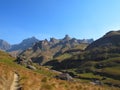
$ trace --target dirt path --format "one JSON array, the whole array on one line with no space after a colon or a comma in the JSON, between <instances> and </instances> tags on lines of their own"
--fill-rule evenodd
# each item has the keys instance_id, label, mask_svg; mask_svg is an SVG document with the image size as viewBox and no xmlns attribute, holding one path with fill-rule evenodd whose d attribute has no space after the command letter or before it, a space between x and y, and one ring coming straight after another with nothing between
<instances>
[{"instance_id":1,"label":"dirt path","mask_svg":"<svg viewBox=\"0 0 120 90\"><path fill-rule=\"evenodd\" d=\"M22 90L20 89L19 80L19 75L16 73L14 73L14 76L12 84L10 88L10 90Z\"/></svg>"}]
</instances>

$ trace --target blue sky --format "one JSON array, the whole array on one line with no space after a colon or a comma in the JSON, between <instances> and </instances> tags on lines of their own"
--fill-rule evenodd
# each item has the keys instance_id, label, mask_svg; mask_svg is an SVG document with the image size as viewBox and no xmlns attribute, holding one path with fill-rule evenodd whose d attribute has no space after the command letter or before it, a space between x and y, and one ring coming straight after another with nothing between
<instances>
[{"instance_id":1,"label":"blue sky","mask_svg":"<svg viewBox=\"0 0 120 90\"><path fill-rule=\"evenodd\" d=\"M4 39L12 44L21 42L22 40L23 39L34 36L38 38L39 39L49 38L51 37L62 38L67 34L73 37L81 39L86 38L86 39L90 38L97 39L104 35L107 32L111 30L119 30L120 28L120 0L0 0L0 39Z\"/></svg>"}]
</instances>

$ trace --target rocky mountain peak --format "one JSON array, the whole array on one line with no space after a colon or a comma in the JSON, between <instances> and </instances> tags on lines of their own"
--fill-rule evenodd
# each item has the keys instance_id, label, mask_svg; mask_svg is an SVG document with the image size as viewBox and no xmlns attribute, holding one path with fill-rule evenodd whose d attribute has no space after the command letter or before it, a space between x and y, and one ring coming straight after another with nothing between
<instances>
[{"instance_id":1,"label":"rocky mountain peak","mask_svg":"<svg viewBox=\"0 0 120 90\"><path fill-rule=\"evenodd\" d=\"M75 38L72 38L71 41L73 42L77 42L79 41Z\"/></svg>"},{"instance_id":2,"label":"rocky mountain peak","mask_svg":"<svg viewBox=\"0 0 120 90\"><path fill-rule=\"evenodd\" d=\"M69 35L65 35L64 39L62 39L68 41L71 40L70 36Z\"/></svg>"},{"instance_id":3,"label":"rocky mountain peak","mask_svg":"<svg viewBox=\"0 0 120 90\"><path fill-rule=\"evenodd\" d=\"M32 37L30 38L24 39L21 43L31 42L29 43L34 42L40 41L34 37Z\"/></svg>"},{"instance_id":4,"label":"rocky mountain peak","mask_svg":"<svg viewBox=\"0 0 120 90\"><path fill-rule=\"evenodd\" d=\"M20 50L22 51L25 50L30 47L34 45L33 44L39 41L39 40L34 37L32 37L30 38L24 39L21 43L10 46L12 47L8 50L6 51L10 52Z\"/></svg>"},{"instance_id":5,"label":"rocky mountain peak","mask_svg":"<svg viewBox=\"0 0 120 90\"><path fill-rule=\"evenodd\" d=\"M58 43L59 41L59 40L54 38L50 38L50 42L54 44Z\"/></svg>"}]
</instances>

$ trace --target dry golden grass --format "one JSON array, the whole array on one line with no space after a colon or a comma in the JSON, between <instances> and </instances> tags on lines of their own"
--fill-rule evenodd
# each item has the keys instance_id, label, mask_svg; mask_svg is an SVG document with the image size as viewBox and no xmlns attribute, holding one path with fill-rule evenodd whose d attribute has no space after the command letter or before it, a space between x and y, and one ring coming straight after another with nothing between
<instances>
[{"instance_id":1,"label":"dry golden grass","mask_svg":"<svg viewBox=\"0 0 120 90\"><path fill-rule=\"evenodd\" d=\"M13 73L11 71L10 72L8 68L10 68L8 66L1 63L0 64L0 90L9 90L11 84L13 79Z\"/></svg>"},{"instance_id":2,"label":"dry golden grass","mask_svg":"<svg viewBox=\"0 0 120 90\"><path fill-rule=\"evenodd\" d=\"M70 89L75 90L108 90L106 86L106 89L105 87L97 86L89 84L77 82L71 82L60 80L58 80L54 78L49 77L44 75L42 75L36 72L34 72L28 69L24 69L19 67L15 68L4 64L2 63L0 63L0 76L1 74L0 79L0 90L4 90L2 89L5 88L5 90L10 90L7 88L11 88L10 87L13 77L14 72L17 72L20 76L19 84L20 83L22 87L22 90L72 90ZM116 89L111 89L113 88L109 89L110 90L118 90Z\"/></svg>"}]
</instances>

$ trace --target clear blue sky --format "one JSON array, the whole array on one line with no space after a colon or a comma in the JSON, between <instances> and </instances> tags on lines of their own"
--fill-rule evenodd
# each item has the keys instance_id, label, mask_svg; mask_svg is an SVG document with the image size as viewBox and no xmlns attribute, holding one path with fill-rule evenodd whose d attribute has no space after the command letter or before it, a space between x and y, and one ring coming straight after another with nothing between
<instances>
[{"instance_id":1,"label":"clear blue sky","mask_svg":"<svg viewBox=\"0 0 120 90\"><path fill-rule=\"evenodd\" d=\"M116 30L120 29L120 0L0 0L0 39L3 39L13 44L14 43L18 43L22 41L20 40L30 37L35 36L40 39L48 38L53 37L59 38L63 38L65 34L69 34L71 37L80 38L78 39L88 38L92 38L97 39L102 36L107 32L111 30Z\"/></svg>"}]
</instances>

